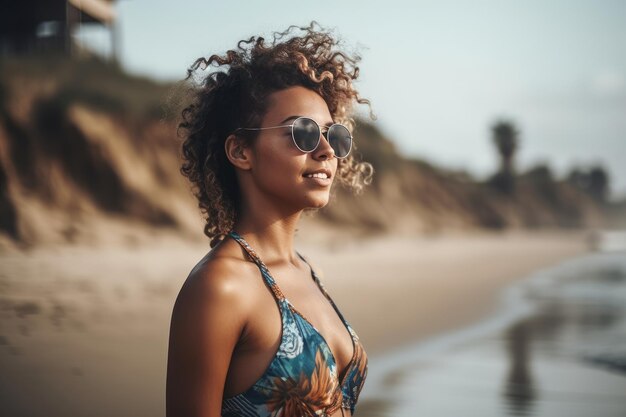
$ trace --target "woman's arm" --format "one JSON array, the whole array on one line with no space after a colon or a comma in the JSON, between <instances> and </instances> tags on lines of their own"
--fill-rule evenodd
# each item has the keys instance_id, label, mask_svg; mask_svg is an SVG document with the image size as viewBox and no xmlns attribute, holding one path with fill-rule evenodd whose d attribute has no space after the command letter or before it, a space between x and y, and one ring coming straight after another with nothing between
<instances>
[{"instance_id":1,"label":"woman's arm","mask_svg":"<svg viewBox=\"0 0 626 417\"><path fill-rule=\"evenodd\" d=\"M224 386L232 353L245 325L246 319L244 297L245 291L239 291L236 277L232 274L233 268L228 267L229 262L221 259L215 259L201 269L192 272L181 289L174 306L171 321L167 368L166 395L166 417L220 417Z\"/></svg>"}]
</instances>

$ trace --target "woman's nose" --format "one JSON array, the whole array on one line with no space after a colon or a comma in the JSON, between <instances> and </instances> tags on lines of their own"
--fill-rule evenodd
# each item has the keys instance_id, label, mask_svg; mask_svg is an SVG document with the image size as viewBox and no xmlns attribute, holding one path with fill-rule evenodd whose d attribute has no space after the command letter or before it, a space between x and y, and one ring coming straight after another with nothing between
<instances>
[{"instance_id":1,"label":"woman's nose","mask_svg":"<svg viewBox=\"0 0 626 417\"><path fill-rule=\"evenodd\" d=\"M333 148L330 145L327 139L327 133L320 133L320 142L314 152L314 158L322 160L330 159L335 156Z\"/></svg>"}]
</instances>

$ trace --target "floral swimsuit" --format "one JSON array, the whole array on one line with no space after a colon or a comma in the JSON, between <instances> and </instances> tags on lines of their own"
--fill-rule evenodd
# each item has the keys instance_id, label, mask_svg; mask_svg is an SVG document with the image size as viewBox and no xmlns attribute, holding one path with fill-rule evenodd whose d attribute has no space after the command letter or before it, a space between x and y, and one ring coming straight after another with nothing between
<instances>
[{"instance_id":1,"label":"floral swimsuit","mask_svg":"<svg viewBox=\"0 0 626 417\"><path fill-rule=\"evenodd\" d=\"M223 399L222 406L222 417L307 417L330 416L339 409L348 409L353 415L357 400L367 374L367 357L358 337L330 297L311 267L312 277L324 295L330 302L352 337L353 345L353 357L338 377L335 358L328 344L320 333L285 297L270 274L268 269L244 239L234 231L228 234L241 245L260 269L262 277L276 299L281 314L282 324L282 334L280 344L273 359L261 377L248 389L242 393ZM306 262L303 256L298 253L299 258Z\"/></svg>"}]
</instances>

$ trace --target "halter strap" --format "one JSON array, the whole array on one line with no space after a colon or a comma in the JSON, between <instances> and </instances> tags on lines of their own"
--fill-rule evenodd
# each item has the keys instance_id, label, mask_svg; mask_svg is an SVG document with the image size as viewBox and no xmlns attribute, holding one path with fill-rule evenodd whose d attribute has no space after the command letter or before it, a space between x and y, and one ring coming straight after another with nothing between
<instances>
[{"instance_id":1,"label":"halter strap","mask_svg":"<svg viewBox=\"0 0 626 417\"><path fill-rule=\"evenodd\" d=\"M269 272L267 267L260 258L254 250L240 235L233 231L232 231L227 234L230 236L241 245L253 262L257 264L266 283L274 295L277 300L282 301L286 299L286 298L282 292Z\"/></svg>"},{"instance_id":2,"label":"halter strap","mask_svg":"<svg viewBox=\"0 0 626 417\"><path fill-rule=\"evenodd\" d=\"M287 307L296 313L301 316L313 326L306 316L299 312L295 308L284 295L271 275L267 267L254 250L240 235L233 231L231 231L226 235L230 236L242 246L253 262L257 264L266 283L278 301L285 303ZM296 251L296 254L308 265L315 283L316 283L321 292L328 300L348 329L354 340L356 335L352 330L350 325L347 321L330 296L323 285L318 276L303 255Z\"/></svg>"},{"instance_id":3,"label":"halter strap","mask_svg":"<svg viewBox=\"0 0 626 417\"><path fill-rule=\"evenodd\" d=\"M251 246L240 235L233 231L232 231L227 234L237 241L244 249L252 261L257 264L266 283L274 295L277 300L287 302L290 306L290 308L293 308L284 295L271 275L267 266L263 262ZM329 300L331 304L337 312L342 321L346 322L346 321L342 314L328 293L325 287L306 258L297 251L296 254L308 265L311 272L312 278L324 296ZM297 313L304 317L301 313Z\"/></svg>"}]
</instances>

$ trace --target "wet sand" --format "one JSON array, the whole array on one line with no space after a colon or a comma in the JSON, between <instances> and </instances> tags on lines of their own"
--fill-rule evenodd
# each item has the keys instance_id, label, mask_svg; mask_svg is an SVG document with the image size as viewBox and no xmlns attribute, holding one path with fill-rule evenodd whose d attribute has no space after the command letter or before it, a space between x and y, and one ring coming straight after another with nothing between
<instances>
[{"instance_id":1,"label":"wet sand","mask_svg":"<svg viewBox=\"0 0 626 417\"><path fill-rule=\"evenodd\" d=\"M459 416L497 417L502 416L566 417L581 416L610 417L626 415L626 262L625 251L587 254L536 273L507 289L497 313L470 327L382 354L374 359L369 384L362 392L357 412L360 417Z\"/></svg>"},{"instance_id":2,"label":"wet sand","mask_svg":"<svg viewBox=\"0 0 626 417\"><path fill-rule=\"evenodd\" d=\"M169 237L156 237L148 243L126 246L37 248L26 253L7 252L0 254L0 399L2 415L57 416L78 415L101 416L163 416L168 328L171 309L178 290L191 268L208 251L208 244L191 243ZM331 295L357 332L372 357L391 348L430 337L471 323L493 312L498 293L509 284L537 269L585 252L584 235L579 232L514 233L449 235L430 237L389 237L350 241L339 238L298 240L298 249L323 271L323 279Z\"/></svg>"}]
</instances>

